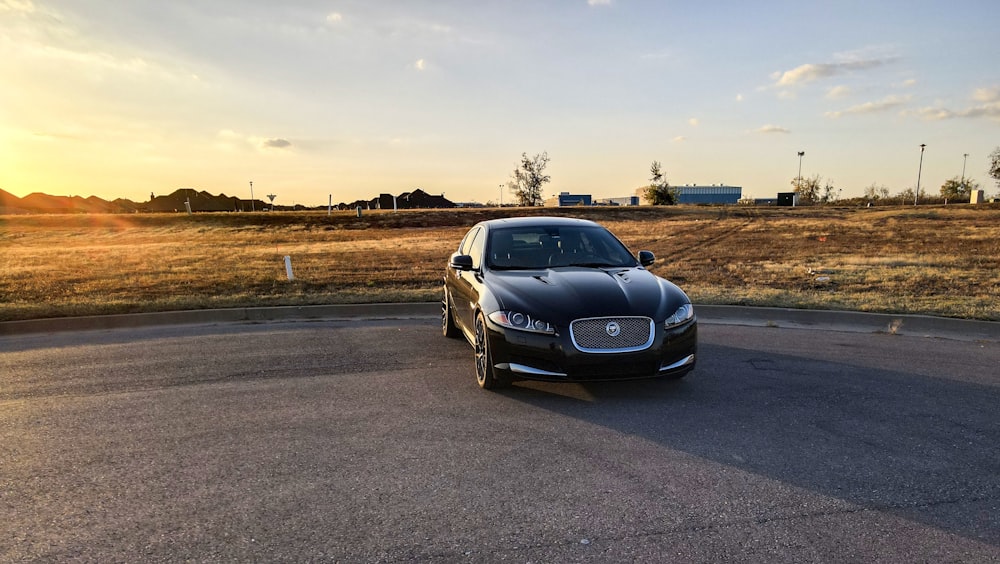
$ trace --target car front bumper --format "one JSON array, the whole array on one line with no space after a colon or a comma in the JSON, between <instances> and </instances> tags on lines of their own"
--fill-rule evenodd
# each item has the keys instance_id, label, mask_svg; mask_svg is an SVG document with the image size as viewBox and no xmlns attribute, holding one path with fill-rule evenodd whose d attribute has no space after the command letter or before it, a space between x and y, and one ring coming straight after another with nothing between
<instances>
[{"instance_id":1,"label":"car front bumper","mask_svg":"<svg viewBox=\"0 0 1000 564\"><path fill-rule=\"evenodd\" d=\"M622 353L588 353L579 351L573 344L566 330L556 335L546 335L504 328L488 322L488 331L495 369L510 371L512 379L574 382L636 379L662 376L677 377L694 369L697 349L697 322L693 319L688 323L668 330L658 323L652 345L641 351Z\"/></svg>"}]
</instances>

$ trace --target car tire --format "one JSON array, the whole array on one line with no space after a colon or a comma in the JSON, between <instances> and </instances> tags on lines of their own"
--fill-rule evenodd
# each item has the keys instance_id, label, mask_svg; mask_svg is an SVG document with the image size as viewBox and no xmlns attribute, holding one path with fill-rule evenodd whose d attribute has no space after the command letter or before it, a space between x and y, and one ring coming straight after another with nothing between
<instances>
[{"instance_id":1,"label":"car tire","mask_svg":"<svg viewBox=\"0 0 1000 564\"><path fill-rule=\"evenodd\" d=\"M448 291L445 288L442 303L442 312L441 316L442 320L442 333L444 337L451 338L458 338L461 334L454 322Z\"/></svg>"},{"instance_id":2,"label":"car tire","mask_svg":"<svg viewBox=\"0 0 1000 564\"><path fill-rule=\"evenodd\" d=\"M494 367L492 353L488 338L485 317L481 312L476 316L475 329L475 353L477 382L481 388L488 390L496 389L508 386L510 382L503 374Z\"/></svg>"}]
</instances>

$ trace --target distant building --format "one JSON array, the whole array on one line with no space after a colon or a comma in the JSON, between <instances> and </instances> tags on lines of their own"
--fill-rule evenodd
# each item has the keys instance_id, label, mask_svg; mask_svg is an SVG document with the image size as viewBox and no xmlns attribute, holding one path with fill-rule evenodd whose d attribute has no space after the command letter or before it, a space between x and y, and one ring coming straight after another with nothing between
<instances>
[{"instance_id":1,"label":"distant building","mask_svg":"<svg viewBox=\"0 0 1000 564\"><path fill-rule=\"evenodd\" d=\"M552 207L586 206L592 206L592 196L588 194L582 195L575 195L568 192L562 192L557 196L545 200L545 206Z\"/></svg>"},{"instance_id":2,"label":"distant building","mask_svg":"<svg viewBox=\"0 0 1000 564\"><path fill-rule=\"evenodd\" d=\"M636 206L640 205L640 196L628 196L626 197L605 198L598 201L598 205L625 206Z\"/></svg>"},{"instance_id":3,"label":"distant building","mask_svg":"<svg viewBox=\"0 0 1000 564\"><path fill-rule=\"evenodd\" d=\"M742 187L722 185L703 186L697 185L687 185L683 186L672 186L678 193L678 204L737 204L742 197ZM649 201L645 197L646 186L635 190L643 205L648 205Z\"/></svg>"},{"instance_id":4,"label":"distant building","mask_svg":"<svg viewBox=\"0 0 1000 564\"><path fill-rule=\"evenodd\" d=\"M798 201L798 194L794 192L781 192L777 194L777 205L785 207L793 207L797 205Z\"/></svg>"},{"instance_id":5,"label":"distant building","mask_svg":"<svg viewBox=\"0 0 1000 564\"><path fill-rule=\"evenodd\" d=\"M720 185L716 186L682 186L676 187L679 193L678 204L737 204L742 197L742 187Z\"/></svg>"}]
</instances>

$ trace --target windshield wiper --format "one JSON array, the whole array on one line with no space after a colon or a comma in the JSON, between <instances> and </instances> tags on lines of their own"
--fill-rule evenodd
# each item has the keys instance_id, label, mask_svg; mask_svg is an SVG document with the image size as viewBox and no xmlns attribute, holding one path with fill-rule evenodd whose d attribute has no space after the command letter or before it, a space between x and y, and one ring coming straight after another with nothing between
<instances>
[{"instance_id":1,"label":"windshield wiper","mask_svg":"<svg viewBox=\"0 0 1000 564\"><path fill-rule=\"evenodd\" d=\"M490 268L492 270L535 270L544 269L545 267L538 266L518 265L491 265Z\"/></svg>"},{"instance_id":2,"label":"windshield wiper","mask_svg":"<svg viewBox=\"0 0 1000 564\"><path fill-rule=\"evenodd\" d=\"M614 268L621 267L624 265L607 262L578 262L571 263L565 266L579 267L586 268Z\"/></svg>"}]
</instances>

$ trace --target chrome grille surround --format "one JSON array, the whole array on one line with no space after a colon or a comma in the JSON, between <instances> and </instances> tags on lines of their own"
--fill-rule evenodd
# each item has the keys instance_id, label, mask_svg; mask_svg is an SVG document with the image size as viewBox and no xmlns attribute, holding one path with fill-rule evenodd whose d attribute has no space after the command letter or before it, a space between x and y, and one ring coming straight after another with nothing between
<instances>
[{"instance_id":1,"label":"chrome grille surround","mask_svg":"<svg viewBox=\"0 0 1000 564\"><path fill-rule=\"evenodd\" d=\"M577 319L570 323L570 336L574 346L582 352L593 353L613 353L634 352L647 349L652 345L655 335L654 321L650 318L639 316L614 316Z\"/></svg>"}]
</instances>

